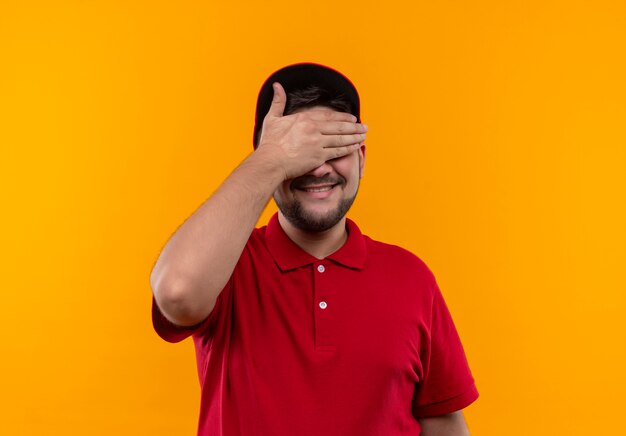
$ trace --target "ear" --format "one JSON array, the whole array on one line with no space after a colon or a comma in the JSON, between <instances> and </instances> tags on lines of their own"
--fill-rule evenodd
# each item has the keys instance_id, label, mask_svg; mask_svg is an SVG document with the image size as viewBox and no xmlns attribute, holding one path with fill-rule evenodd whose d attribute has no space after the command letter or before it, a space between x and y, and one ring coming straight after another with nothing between
<instances>
[{"instance_id":1,"label":"ear","mask_svg":"<svg viewBox=\"0 0 626 436\"><path fill-rule=\"evenodd\" d=\"M364 173L364 168L366 152L366 146L364 142L360 144L362 145L361 146L358 151L359 155L359 172L360 178L362 178Z\"/></svg>"}]
</instances>

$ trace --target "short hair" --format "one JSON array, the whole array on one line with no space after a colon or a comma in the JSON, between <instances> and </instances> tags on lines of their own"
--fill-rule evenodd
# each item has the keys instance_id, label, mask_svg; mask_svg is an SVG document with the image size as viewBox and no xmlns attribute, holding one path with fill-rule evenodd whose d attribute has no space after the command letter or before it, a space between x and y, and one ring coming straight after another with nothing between
<instances>
[{"instance_id":1,"label":"short hair","mask_svg":"<svg viewBox=\"0 0 626 436\"><path fill-rule=\"evenodd\" d=\"M325 88L315 85L311 85L305 88L294 90L287 93L287 100L284 114L288 115L300 109L318 106L324 106L341 112L352 113L352 107L347 97L343 94L332 93Z\"/></svg>"}]
</instances>

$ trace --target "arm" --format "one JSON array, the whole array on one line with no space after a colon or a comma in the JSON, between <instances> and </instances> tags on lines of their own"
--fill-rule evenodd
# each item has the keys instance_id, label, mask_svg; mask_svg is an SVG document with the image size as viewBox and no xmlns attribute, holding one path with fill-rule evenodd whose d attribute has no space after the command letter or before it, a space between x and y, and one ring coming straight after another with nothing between
<instances>
[{"instance_id":1,"label":"arm","mask_svg":"<svg viewBox=\"0 0 626 436\"><path fill-rule=\"evenodd\" d=\"M211 197L194 212L169 239L156 262L150 277L150 282L156 302L163 313L171 322L183 326L190 326L198 323L207 317L213 308L218 295L226 284L263 209L277 186L285 180L302 175L329 160L346 155L358 149L365 137L366 126L355 123L356 118L349 114L329 111L310 111L306 113L283 116L286 99L285 90L278 84L274 84L274 99L265 120L259 147L231 174Z\"/></svg>"},{"instance_id":2,"label":"arm","mask_svg":"<svg viewBox=\"0 0 626 436\"><path fill-rule=\"evenodd\" d=\"M440 416L420 419L419 420L422 429L421 436L469 436L470 434L461 411L457 411L452 413Z\"/></svg>"},{"instance_id":3,"label":"arm","mask_svg":"<svg viewBox=\"0 0 626 436\"><path fill-rule=\"evenodd\" d=\"M219 189L189 217L171 237L163 249L151 273L150 282L157 304L165 316L174 323L183 326L194 325L206 318L214 306L217 296L227 282L254 226L273 190L273 185L279 182L279 174L254 153L248 158L227 178Z\"/></svg>"}]
</instances>

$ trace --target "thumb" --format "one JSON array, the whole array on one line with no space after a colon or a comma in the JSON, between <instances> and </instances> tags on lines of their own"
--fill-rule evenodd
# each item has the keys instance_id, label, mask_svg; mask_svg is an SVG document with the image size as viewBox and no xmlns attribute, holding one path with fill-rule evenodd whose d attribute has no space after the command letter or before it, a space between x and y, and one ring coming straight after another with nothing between
<instances>
[{"instance_id":1,"label":"thumb","mask_svg":"<svg viewBox=\"0 0 626 436\"><path fill-rule=\"evenodd\" d=\"M277 117L282 117L283 115L286 103L286 93L284 89L280 83L274 82L272 85L274 93L272 102L269 110L268 111L267 115Z\"/></svg>"}]
</instances>

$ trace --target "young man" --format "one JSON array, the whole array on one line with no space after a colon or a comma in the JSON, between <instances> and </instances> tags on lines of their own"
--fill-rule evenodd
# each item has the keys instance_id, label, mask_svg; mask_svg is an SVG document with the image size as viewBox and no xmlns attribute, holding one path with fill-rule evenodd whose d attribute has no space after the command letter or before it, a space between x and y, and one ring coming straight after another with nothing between
<instances>
[{"instance_id":1,"label":"young man","mask_svg":"<svg viewBox=\"0 0 626 436\"><path fill-rule=\"evenodd\" d=\"M328 436L464 435L469 434L460 410L475 400L478 395L456 330L434 278L424 263L408 251L373 240L361 234L357 225L345 216L355 198L364 167L367 126L361 123L359 97L353 84L339 72L318 64L293 64L274 73L262 87L258 98L254 139L255 149L218 189L169 239L151 273L154 327L160 336L173 343L193 335L201 384L199 435ZM280 209L265 227L253 229L271 195Z\"/></svg>"}]
</instances>

